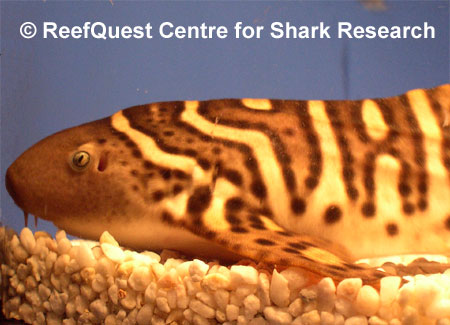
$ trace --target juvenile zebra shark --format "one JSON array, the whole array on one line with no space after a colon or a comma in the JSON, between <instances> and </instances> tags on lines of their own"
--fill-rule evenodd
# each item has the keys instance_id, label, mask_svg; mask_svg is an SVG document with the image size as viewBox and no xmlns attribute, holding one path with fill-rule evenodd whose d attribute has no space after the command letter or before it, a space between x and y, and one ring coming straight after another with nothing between
<instances>
[{"instance_id":1,"label":"juvenile zebra shark","mask_svg":"<svg viewBox=\"0 0 450 325\"><path fill-rule=\"evenodd\" d=\"M450 253L450 83L431 89L416 89L395 97L349 101L319 100L222 99L218 100L161 102L127 108L109 117L61 131L42 140L23 153L6 171L6 187L16 204L25 212L53 222L58 227L83 238L97 239L103 231L108 230L122 245L138 249L174 249L194 255L236 260L244 257L278 266L298 266L318 274L338 279L357 276L366 281L378 280L385 273L353 263L357 258L410 253Z\"/></svg>"}]
</instances>

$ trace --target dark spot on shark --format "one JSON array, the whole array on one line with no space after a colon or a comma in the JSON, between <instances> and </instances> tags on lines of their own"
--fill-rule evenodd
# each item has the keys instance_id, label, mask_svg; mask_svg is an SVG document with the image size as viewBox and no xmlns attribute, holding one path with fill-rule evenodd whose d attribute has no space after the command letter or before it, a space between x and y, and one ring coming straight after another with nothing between
<instances>
[{"instance_id":1,"label":"dark spot on shark","mask_svg":"<svg viewBox=\"0 0 450 325\"><path fill-rule=\"evenodd\" d=\"M165 195L163 191L162 190L159 190L155 191L152 195L153 200L156 202L157 202L161 201L164 197Z\"/></svg>"},{"instance_id":2,"label":"dark spot on shark","mask_svg":"<svg viewBox=\"0 0 450 325\"><path fill-rule=\"evenodd\" d=\"M135 158L141 159L142 157L142 152L141 154L140 150L136 149L133 149L132 153Z\"/></svg>"},{"instance_id":3,"label":"dark spot on shark","mask_svg":"<svg viewBox=\"0 0 450 325\"><path fill-rule=\"evenodd\" d=\"M204 158L199 158L197 161L200 166L203 170L209 170L211 168L211 164L210 161Z\"/></svg>"},{"instance_id":4,"label":"dark spot on shark","mask_svg":"<svg viewBox=\"0 0 450 325\"><path fill-rule=\"evenodd\" d=\"M172 174L170 169L168 169L162 168L164 169L160 169L159 172L163 179L168 180L172 177Z\"/></svg>"},{"instance_id":5,"label":"dark spot on shark","mask_svg":"<svg viewBox=\"0 0 450 325\"><path fill-rule=\"evenodd\" d=\"M156 166L153 163L147 160L145 160L143 164L144 168L148 169L152 169Z\"/></svg>"},{"instance_id":6,"label":"dark spot on shark","mask_svg":"<svg viewBox=\"0 0 450 325\"><path fill-rule=\"evenodd\" d=\"M244 201L239 197L234 197L227 200L227 201L225 205L226 210L236 212L240 210L244 207Z\"/></svg>"},{"instance_id":7,"label":"dark spot on shark","mask_svg":"<svg viewBox=\"0 0 450 325\"><path fill-rule=\"evenodd\" d=\"M165 211L163 211L161 217L162 221L169 224L174 224L174 217L169 212Z\"/></svg>"},{"instance_id":8,"label":"dark spot on shark","mask_svg":"<svg viewBox=\"0 0 450 325\"><path fill-rule=\"evenodd\" d=\"M133 141L129 140L128 139L125 143L126 146L130 148L135 148L136 146L136 145Z\"/></svg>"},{"instance_id":9,"label":"dark spot on shark","mask_svg":"<svg viewBox=\"0 0 450 325\"><path fill-rule=\"evenodd\" d=\"M258 198L262 199L266 197L267 194L265 185L261 182L263 181L256 179L258 180L253 181L251 185L251 190L254 195Z\"/></svg>"},{"instance_id":10,"label":"dark spot on shark","mask_svg":"<svg viewBox=\"0 0 450 325\"><path fill-rule=\"evenodd\" d=\"M288 136L293 136L295 133L294 129L290 128L285 128L283 131L284 134Z\"/></svg>"},{"instance_id":11,"label":"dark spot on shark","mask_svg":"<svg viewBox=\"0 0 450 325\"><path fill-rule=\"evenodd\" d=\"M403 212L408 215L410 215L414 213L415 209L412 203L408 202L405 202L403 205Z\"/></svg>"},{"instance_id":12,"label":"dark spot on shark","mask_svg":"<svg viewBox=\"0 0 450 325\"><path fill-rule=\"evenodd\" d=\"M275 244L276 243L272 241L267 239L261 238L259 238L255 240L256 243L260 245L267 246L274 246Z\"/></svg>"},{"instance_id":13,"label":"dark spot on shark","mask_svg":"<svg viewBox=\"0 0 450 325\"><path fill-rule=\"evenodd\" d=\"M300 252L292 248L286 247L284 247L283 250L284 251L288 253L295 254L300 254Z\"/></svg>"},{"instance_id":14,"label":"dark spot on shark","mask_svg":"<svg viewBox=\"0 0 450 325\"><path fill-rule=\"evenodd\" d=\"M298 197L294 197L291 201L291 210L292 210L294 214L299 215L303 214L305 212L306 208L306 204L304 200L302 198Z\"/></svg>"},{"instance_id":15,"label":"dark spot on shark","mask_svg":"<svg viewBox=\"0 0 450 325\"><path fill-rule=\"evenodd\" d=\"M181 180L188 179L191 177L186 173L180 170L174 170L172 174L173 174L174 177Z\"/></svg>"},{"instance_id":16,"label":"dark spot on shark","mask_svg":"<svg viewBox=\"0 0 450 325\"><path fill-rule=\"evenodd\" d=\"M193 149L187 149L183 151L184 155L194 157L197 155L197 151Z\"/></svg>"},{"instance_id":17,"label":"dark spot on shark","mask_svg":"<svg viewBox=\"0 0 450 325\"><path fill-rule=\"evenodd\" d=\"M233 169L226 169L221 172L221 173L226 179L235 185L240 186L241 186L243 181L242 178L241 174L237 171Z\"/></svg>"},{"instance_id":18,"label":"dark spot on shark","mask_svg":"<svg viewBox=\"0 0 450 325\"><path fill-rule=\"evenodd\" d=\"M232 232L237 233L248 233L248 230L245 228L237 226L233 226L231 229Z\"/></svg>"},{"instance_id":19,"label":"dark spot on shark","mask_svg":"<svg viewBox=\"0 0 450 325\"><path fill-rule=\"evenodd\" d=\"M371 202L367 202L363 204L361 212L366 218L370 218L374 216L375 214L375 205Z\"/></svg>"},{"instance_id":20,"label":"dark spot on shark","mask_svg":"<svg viewBox=\"0 0 450 325\"><path fill-rule=\"evenodd\" d=\"M303 250L307 249L307 246L302 243L291 242L293 243L288 243L289 246L296 249Z\"/></svg>"},{"instance_id":21,"label":"dark spot on shark","mask_svg":"<svg viewBox=\"0 0 450 325\"><path fill-rule=\"evenodd\" d=\"M287 237L291 237L294 235L290 233L285 231L277 231L276 233L282 236Z\"/></svg>"},{"instance_id":22,"label":"dark spot on shark","mask_svg":"<svg viewBox=\"0 0 450 325\"><path fill-rule=\"evenodd\" d=\"M330 205L326 211L325 212L324 218L326 223L328 224L332 224L338 222L340 219L342 215L342 211L341 210L338 206L334 205Z\"/></svg>"},{"instance_id":23,"label":"dark spot on shark","mask_svg":"<svg viewBox=\"0 0 450 325\"><path fill-rule=\"evenodd\" d=\"M165 196L163 191L162 190L158 190L154 192L153 192L152 196L154 201L157 202L161 201L164 197Z\"/></svg>"},{"instance_id":24,"label":"dark spot on shark","mask_svg":"<svg viewBox=\"0 0 450 325\"><path fill-rule=\"evenodd\" d=\"M181 191L182 193L183 187L181 184L176 183L173 187L173 190L172 191L175 196L179 194Z\"/></svg>"},{"instance_id":25,"label":"dark spot on shark","mask_svg":"<svg viewBox=\"0 0 450 325\"><path fill-rule=\"evenodd\" d=\"M209 186L201 186L196 188L193 194L189 197L187 205L187 211L192 214L197 214L201 213L208 208L209 205L212 198L211 192Z\"/></svg>"},{"instance_id":26,"label":"dark spot on shark","mask_svg":"<svg viewBox=\"0 0 450 325\"><path fill-rule=\"evenodd\" d=\"M448 216L444 222L445 226L446 229L450 231L450 216Z\"/></svg>"},{"instance_id":27,"label":"dark spot on shark","mask_svg":"<svg viewBox=\"0 0 450 325\"><path fill-rule=\"evenodd\" d=\"M394 236L398 234L399 230L397 224L393 223L388 223L386 226L386 230L389 236Z\"/></svg>"},{"instance_id":28,"label":"dark spot on shark","mask_svg":"<svg viewBox=\"0 0 450 325\"><path fill-rule=\"evenodd\" d=\"M227 214L226 217L226 219L231 225L238 226L242 224L242 220L241 220L233 214Z\"/></svg>"}]
</instances>

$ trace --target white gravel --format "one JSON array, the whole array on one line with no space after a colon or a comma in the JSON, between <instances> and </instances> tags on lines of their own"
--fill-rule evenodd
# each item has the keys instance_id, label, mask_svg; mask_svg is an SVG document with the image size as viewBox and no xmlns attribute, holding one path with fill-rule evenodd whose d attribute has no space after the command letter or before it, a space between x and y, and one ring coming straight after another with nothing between
<instances>
[{"instance_id":1,"label":"white gravel","mask_svg":"<svg viewBox=\"0 0 450 325\"><path fill-rule=\"evenodd\" d=\"M404 285L399 276L386 277L381 280L379 289L363 284L361 279L346 279L337 284L331 278L324 278L314 285L308 284L308 276L301 269L293 268L270 272L245 265L234 265L230 268L213 263L196 260L188 261L174 257L160 259L170 255L168 251L160 255L147 251L139 253L122 248L112 236L105 231L98 242L68 240L64 231L58 231L54 239L45 232L32 233L28 228L24 228L19 235L10 230L0 227L0 240L2 246L1 264L3 292L3 311L7 318L21 319L30 324L197 324L260 325L267 324L364 325L429 324L450 325L450 269L440 274L407 276Z\"/></svg>"}]
</instances>

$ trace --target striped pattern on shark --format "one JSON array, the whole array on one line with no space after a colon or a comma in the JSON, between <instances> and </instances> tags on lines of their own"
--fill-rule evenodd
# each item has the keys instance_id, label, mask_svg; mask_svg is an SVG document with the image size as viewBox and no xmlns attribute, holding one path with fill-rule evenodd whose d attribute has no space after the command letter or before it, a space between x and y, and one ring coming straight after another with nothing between
<instances>
[{"instance_id":1,"label":"striped pattern on shark","mask_svg":"<svg viewBox=\"0 0 450 325\"><path fill-rule=\"evenodd\" d=\"M26 212L51 221L71 234L95 239L106 229L124 246L149 249L176 249L198 256L216 257L233 261L245 257L275 265L303 267L313 272L338 279L355 276L371 282L383 276L382 272L353 264L354 259L373 256L412 253L450 253L450 84L431 89L417 89L395 97L349 101L243 99L161 102L124 109L109 117L59 132L39 142L20 156L6 172L6 187L18 206Z\"/></svg>"}]
</instances>

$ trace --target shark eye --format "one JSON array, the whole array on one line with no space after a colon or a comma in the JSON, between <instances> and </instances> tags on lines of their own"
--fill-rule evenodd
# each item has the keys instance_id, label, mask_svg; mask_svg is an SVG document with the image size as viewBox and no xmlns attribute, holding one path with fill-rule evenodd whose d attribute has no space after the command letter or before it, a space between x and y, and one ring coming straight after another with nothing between
<instances>
[{"instance_id":1,"label":"shark eye","mask_svg":"<svg viewBox=\"0 0 450 325\"><path fill-rule=\"evenodd\" d=\"M75 152L72 158L72 165L75 170L81 170L85 168L86 168L89 163L90 159L90 154L85 151L77 151L79 152Z\"/></svg>"}]
</instances>

